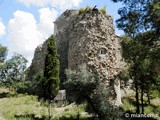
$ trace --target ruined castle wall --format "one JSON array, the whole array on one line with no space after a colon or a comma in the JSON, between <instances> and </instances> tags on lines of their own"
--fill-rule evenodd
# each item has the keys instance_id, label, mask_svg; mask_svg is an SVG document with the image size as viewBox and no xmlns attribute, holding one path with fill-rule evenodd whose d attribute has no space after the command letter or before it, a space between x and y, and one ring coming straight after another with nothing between
<instances>
[{"instance_id":1,"label":"ruined castle wall","mask_svg":"<svg viewBox=\"0 0 160 120\"><path fill-rule=\"evenodd\" d=\"M72 31L73 25L72 21L74 21L78 13L78 11L76 10L68 10L65 12L58 18L57 19L54 23L54 34L57 45L57 48L58 54L60 58L60 76L61 82L62 84L64 80L65 82L66 77L65 73L65 69L69 68L68 67L68 57L69 41L69 35L70 35Z\"/></svg>"},{"instance_id":2,"label":"ruined castle wall","mask_svg":"<svg viewBox=\"0 0 160 120\"><path fill-rule=\"evenodd\" d=\"M111 79L117 74L118 67L120 63L121 56L120 52L119 37L116 36L113 24L113 20L111 16L107 15L103 15L99 10L95 11L92 11L78 15L78 11L74 10L69 10L65 12L54 22L55 24L55 28L54 33L58 48L58 53L60 56L61 73L60 74L61 80L65 78L65 74L64 70L68 68L73 70L77 69L78 65L85 63L87 64L89 68L96 70L99 74L100 78L106 83Z\"/></svg>"},{"instance_id":3,"label":"ruined castle wall","mask_svg":"<svg viewBox=\"0 0 160 120\"><path fill-rule=\"evenodd\" d=\"M68 10L62 14L54 23L55 24L54 33L57 46L58 54L60 58L60 76L61 82L66 79L65 76L65 69L73 69L73 70L77 69L78 65L85 63L87 64L89 68L98 72L101 79L106 83L116 75L118 71L117 71L121 65L121 58L122 60L121 53L120 38L117 36L115 34L112 17L108 15L103 15L99 10L95 11L91 11L86 13L83 13L79 15L77 10ZM31 70L30 74L34 74L36 70L43 69L44 67L45 54L44 54L46 47L46 42L44 42L44 44L37 47L35 51L34 58L32 61Z\"/></svg>"},{"instance_id":4,"label":"ruined castle wall","mask_svg":"<svg viewBox=\"0 0 160 120\"><path fill-rule=\"evenodd\" d=\"M117 83L113 86L116 92L117 96L116 100L118 105L122 104L121 103L120 88L120 82L115 77L118 73L120 69L122 63L121 48L120 41L120 37L116 36L113 24L113 20L111 16L102 14L98 9L93 10L79 14L77 10L68 10L63 13L54 23L55 28L54 29L54 34L57 46L58 54L60 58L60 78L62 85L64 80L66 80L65 69L69 69L76 70L78 66L85 63L90 70L97 72L101 80L105 85L110 87L110 83L117 81ZM35 51L34 59L33 59L31 67L31 72L39 70L39 68L44 68L44 64L45 56L44 52L46 51L45 43L40 47L38 47Z\"/></svg>"},{"instance_id":5,"label":"ruined castle wall","mask_svg":"<svg viewBox=\"0 0 160 120\"><path fill-rule=\"evenodd\" d=\"M28 69L28 74L26 79L32 80L35 74L37 74L40 70L44 70L45 65L45 61L47 48L47 41L44 42L44 43L38 46L37 47L35 50L34 55L34 59L33 57L32 62L29 68Z\"/></svg>"},{"instance_id":6,"label":"ruined castle wall","mask_svg":"<svg viewBox=\"0 0 160 120\"><path fill-rule=\"evenodd\" d=\"M73 24L72 22L75 18L77 16L78 12L77 10L68 10L66 11L60 16L55 20L57 21L54 21L54 35L56 35L60 33L58 32L63 32L67 29L69 29L67 28Z\"/></svg>"},{"instance_id":7,"label":"ruined castle wall","mask_svg":"<svg viewBox=\"0 0 160 120\"><path fill-rule=\"evenodd\" d=\"M120 82L118 78L115 77L118 73L120 69L122 58L121 54L120 37L116 36L113 24L113 20L111 16L102 14L99 10L96 10L92 11L92 10L85 13L80 14L76 14L79 12L71 11L65 11L68 16L62 15L60 19L59 17L56 23L55 22L56 28L55 37L58 44L58 51L60 56L61 74L63 76L65 76L65 69L70 69L75 70L79 67L78 66L85 63L90 69L90 70L95 71L98 73L100 79L105 85L105 86L110 88L114 91L116 95L114 101L115 105L119 105L118 106L122 104L121 99L120 86ZM70 18L70 15L67 14L72 14Z\"/></svg>"},{"instance_id":8,"label":"ruined castle wall","mask_svg":"<svg viewBox=\"0 0 160 120\"><path fill-rule=\"evenodd\" d=\"M69 36L69 41L68 62L68 68L75 70L76 69L78 65L85 63L93 70L96 70L99 75L101 79L105 84L109 84L108 82L112 79L114 79L114 77L117 73L117 62L118 56L117 52L118 48L118 43L119 39L115 34L112 17L108 15L104 15L99 11L95 12L91 12L80 15L78 17L74 26L74 28Z\"/></svg>"}]
</instances>

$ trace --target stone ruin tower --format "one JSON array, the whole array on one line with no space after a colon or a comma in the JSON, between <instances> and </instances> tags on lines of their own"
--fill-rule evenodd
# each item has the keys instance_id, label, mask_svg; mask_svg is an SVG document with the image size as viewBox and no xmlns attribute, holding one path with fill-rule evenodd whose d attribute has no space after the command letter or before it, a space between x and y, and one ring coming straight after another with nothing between
<instances>
[{"instance_id":1,"label":"stone ruin tower","mask_svg":"<svg viewBox=\"0 0 160 120\"><path fill-rule=\"evenodd\" d=\"M61 80L65 79L65 72L64 74L65 69L68 69L75 70L79 67L77 66L86 63L87 67L93 70L96 70L99 76L101 81L107 86L109 86L112 81L114 85L114 90L116 93L116 104L121 104L120 95L120 83L118 79L116 82L114 80L119 71L122 57L121 56L120 37L116 36L113 24L113 20L111 16L107 15L104 15L100 10L96 9L92 9L92 10L79 14L77 10L68 10L63 13L54 23L54 33L55 39L57 43L58 49L58 53L60 56L61 71L60 76L61 76Z\"/></svg>"},{"instance_id":2,"label":"stone ruin tower","mask_svg":"<svg viewBox=\"0 0 160 120\"><path fill-rule=\"evenodd\" d=\"M121 99L120 84L119 80L115 77L118 73L120 68L122 59L121 54L120 37L116 36L113 24L113 20L111 16L102 14L101 10L96 9L92 9L88 11L80 14L78 10L68 10L63 13L54 23L54 34L57 46L58 53L60 57L60 79L62 84L65 79L66 81L65 69L77 70L78 66L85 63L89 69L94 70L98 73L100 80L104 83L106 87L110 86L111 81L114 84L113 87L116 94L115 101L116 106L121 104ZM37 47L35 54L30 67L29 74L33 73L40 69L44 69L44 64L45 56L44 52L46 49L46 42L44 42L43 45Z\"/></svg>"}]
</instances>

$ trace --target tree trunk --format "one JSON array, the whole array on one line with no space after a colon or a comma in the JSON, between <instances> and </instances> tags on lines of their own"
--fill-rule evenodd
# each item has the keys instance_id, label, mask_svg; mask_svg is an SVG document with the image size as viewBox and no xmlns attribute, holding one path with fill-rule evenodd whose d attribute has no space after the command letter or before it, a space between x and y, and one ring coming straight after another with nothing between
<instances>
[{"instance_id":1,"label":"tree trunk","mask_svg":"<svg viewBox=\"0 0 160 120\"><path fill-rule=\"evenodd\" d=\"M142 111L141 112L143 115L144 111L144 102L143 98L144 94L144 90L143 83L141 83L141 105Z\"/></svg>"},{"instance_id":2,"label":"tree trunk","mask_svg":"<svg viewBox=\"0 0 160 120\"><path fill-rule=\"evenodd\" d=\"M51 100L48 100L48 114L49 120L51 120Z\"/></svg>"},{"instance_id":3,"label":"tree trunk","mask_svg":"<svg viewBox=\"0 0 160 120\"><path fill-rule=\"evenodd\" d=\"M147 92L147 97L149 106L150 104L150 98L148 90Z\"/></svg>"},{"instance_id":4,"label":"tree trunk","mask_svg":"<svg viewBox=\"0 0 160 120\"><path fill-rule=\"evenodd\" d=\"M138 113L140 113L139 105L140 107L139 102L139 97L138 86L138 82L139 81L135 80L135 84L136 94L135 93L136 101L136 113L140 114Z\"/></svg>"},{"instance_id":5,"label":"tree trunk","mask_svg":"<svg viewBox=\"0 0 160 120\"><path fill-rule=\"evenodd\" d=\"M122 105L121 96L120 82L120 80L116 79L115 78L114 85L114 90L116 94L115 106L119 106Z\"/></svg>"}]
</instances>

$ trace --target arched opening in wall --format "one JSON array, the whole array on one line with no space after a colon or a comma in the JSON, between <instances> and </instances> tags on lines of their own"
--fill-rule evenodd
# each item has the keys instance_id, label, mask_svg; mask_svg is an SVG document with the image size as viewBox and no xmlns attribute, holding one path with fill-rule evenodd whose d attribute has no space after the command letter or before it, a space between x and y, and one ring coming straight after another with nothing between
<instances>
[{"instance_id":1,"label":"arched opening in wall","mask_svg":"<svg viewBox=\"0 0 160 120\"><path fill-rule=\"evenodd\" d=\"M102 67L105 68L106 68L106 64L104 63L102 63Z\"/></svg>"},{"instance_id":2,"label":"arched opening in wall","mask_svg":"<svg viewBox=\"0 0 160 120\"><path fill-rule=\"evenodd\" d=\"M107 49L103 47L104 48L100 48L99 53L101 55L105 55L107 53Z\"/></svg>"}]
</instances>

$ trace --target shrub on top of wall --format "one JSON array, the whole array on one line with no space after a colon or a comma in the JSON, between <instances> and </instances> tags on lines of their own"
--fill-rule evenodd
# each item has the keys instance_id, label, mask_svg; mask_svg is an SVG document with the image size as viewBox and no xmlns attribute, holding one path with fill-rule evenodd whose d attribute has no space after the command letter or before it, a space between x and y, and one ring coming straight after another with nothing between
<instances>
[{"instance_id":1,"label":"shrub on top of wall","mask_svg":"<svg viewBox=\"0 0 160 120\"><path fill-rule=\"evenodd\" d=\"M103 7L99 10L101 11L103 15L106 15L107 12L105 7Z\"/></svg>"},{"instance_id":2,"label":"shrub on top of wall","mask_svg":"<svg viewBox=\"0 0 160 120\"><path fill-rule=\"evenodd\" d=\"M87 6L86 8L80 8L78 13L79 15L85 13L89 12L90 11L94 9L92 8ZM107 12L105 7L98 9L103 13L101 14L106 15Z\"/></svg>"}]
</instances>

